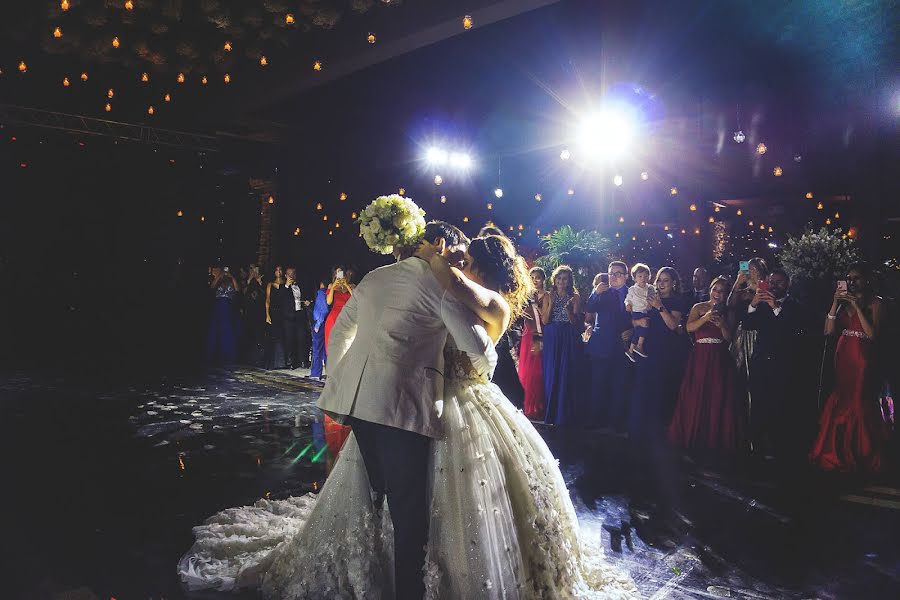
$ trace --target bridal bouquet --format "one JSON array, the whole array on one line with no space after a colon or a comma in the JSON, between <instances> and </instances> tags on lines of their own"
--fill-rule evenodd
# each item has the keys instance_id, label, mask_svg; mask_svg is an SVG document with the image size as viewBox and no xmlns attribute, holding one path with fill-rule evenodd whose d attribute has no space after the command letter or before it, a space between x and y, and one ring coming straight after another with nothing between
<instances>
[{"instance_id":1,"label":"bridal bouquet","mask_svg":"<svg viewBox=\"0 0 900 600\"><path fill-rule=\"evenodd\" d=\"M371 250L381 254L392 254L396 248L410 246L416 244L424 234L425 226L424 211L410 199L396 194L378 197L363 210L358 219L361 235Z\"/></svg>"}]
</instances>

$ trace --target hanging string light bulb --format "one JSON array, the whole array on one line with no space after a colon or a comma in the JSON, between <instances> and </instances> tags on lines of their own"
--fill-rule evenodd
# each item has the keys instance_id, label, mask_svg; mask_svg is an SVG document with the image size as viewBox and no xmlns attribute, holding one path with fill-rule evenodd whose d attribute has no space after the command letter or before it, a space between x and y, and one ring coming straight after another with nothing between
<instances>
[{"instance_id":1,"label":"hanging string light bulb","mask_svg":"<svg viewBox=\"0 0 900 600\"><path fill-rule=\"evenodd\" d=\"M185 83L185 77L184 73L179 73L177 77L177 81L180 85L181 84Z\"/></svg>"},{"instance_id":2,"label":"hanging string light bulb","mask_svg":"<svg viewBox=\"0 0 900 600\"><path fill-rule=\"evenodd\" d=\"M714 208L714 212L719 213L721 211L721 207L717 205Z\"/></svg>"},{"instance_id":3,"label":"hanging string light bulb","mask_svg":"<svg viewBox=\"0 0 900 600\"><path fill-rule=\"evenodd\" d=\"M117 48L116 49L120 47L120 41L118 37L117 36L113 38L112 43L113 48Z\"/></svg>"},{"instance_id":4,"label":"hanging string light bulb","mask_svg":"<svg viewBox=\"0 0 900 600\"><path fill-rule=\"evenodd\" d=\"M171 101L171 96L168 92L164 97L164 101L168 103L169 102Z\"/></svg>"},{"instance_id":5,"label":"hanging string light bulb","mask_svg":"<svg viewBox=\"0 0 900 600\"><path fill-rule=\"evenodd\" d=\"M317 60L313 63L313 70L317 71L321 71L323 67L321 61Z\"/></svg>"},{"instance_id":6,"label":"hanging string light bulb","mask_svg":"<svg viewBox=\"0 0 900 600\"><path fill-rule=\"evenodd\" d=\"M323 205L321 203L317 203L315 208L316 208L317 211L319 211L323 209Z\"/></svg>"},{"instance_id":7,"label":"hanging string light bulb","mask_svg":"<svg viewBox=\"0 0 900 600\"><path fill-rule=\"evenodd\" d=\"M339 200L342 201L346 201L348 197L346 193L345 192L341 192L339 196Z\"/></svg>"},{"instance_id":8,"label":"hanging string light bulb","mask_svg":"<svg viewBox=\"0 0 900 600\"><path fill-rule=\"evenodd\" d=\"M262 66L264 67L268 65L267 57L264 55L263 54L260 58L260 66Z\"/></svg>"},{"instance_id":9,"label":"hanging string light bulb","mask_svg":"<svg viewBox=\"0 0 900 600\"><path fill-rule=\"evenodd\" d=\"M539 193L534 196L534 197L536 201L541 202L542 200L542 195Z\"/></svg>"},{"instance_id":10,"label":"hanging string light bulb","mask_svg":"<svg viewBox=\"0 0 900 600\"><path fill-rule=\"evenodd\" d=\"M400 187L398 191L399 195L401 196L405 196L406 192L406 190L404 187Z\"/></svg>"},{"instance_id":11,"label":"hanging string light bulb","mask_svg":"<svg viewBox=\"0 0 900 600\"><path fill-rule=\"evenodd\" d=\"M354 220L358 218L358 216L356 212L353 212L351 215L351 219L355 219Z\"/></svg>"},{"instance_id":12,"label":"hanging string light bulb","mask_svg":"<svg viewBox=\"0 0 900 600\"><path fill-rule=\"evenodd\" d=\"M714 217L712 216L711 215L708 219L709 224L710 223L714 223L715 221Z\"/></svg>"},{"instance_id":13,"label":"hanging string light bulb","mask_svg":"<svg viewBox=\"0 0 900 600\"><path fill-rule=\"evenodd\" d=\"M145 83L149 82L149 76L147 72L143 72L141 76L141 82Z\"/></svg>"},{"instance_id":14,"label":"hanging string light bulb","mask_svg":"<svg viewBox=\"0 0 900 600\"><path fill-rule=\"evenodd\" d=\"M695 212L697 211L697 207L695 203L691 203L689 207L689 209L691 212Z\"/></svg>"},{"instance_id":15,"label":"hanging string light bulb","mask_svg":"<svg viewBox=\"0 0 900 600\"><path fill-rule=\"evenodd\" d=\"M106 103L104 108L105 110L105 112L109 112L113 109L112 108L110 103Z\"/></svg>"},{"instance_id":16,"label":"hanging string light bulb","mask_svg":"<svg viewBox=\"0 0 900 600\"><path fill-rule=\"evenodd\" d=\"M203 85L207 85L208 81L207 77L205 76L204 75L201 79L201 84Z\"/></svg>"},{"instance_id":17,"label":"hanging string light bulb","mask_svg":"<svg viewBox=\"0 0 900 600\"><path fill-rule=\"evenodd\" d=\"M783 171L782 167L778 166L774 167L773 172L774 176L779 177L783 176Z\"/></svg>"},{"instance_id":18,"label":"hanging string light bulb","mask_svg":"<svg viewBox=\"0 0 900 600\"><path fill-rule=\"evenodd\" d=\"M232 45L230 41L226 41L223 47L224 51L229 52L233 51L232 50Z\"/></svg>"},{"instance_id":19,"label":"hanging string light bulb","mask_svg":"<svg viewBox=\"0 0 900 600\"><path fill-rule=\"evenodd\" d=\"M53 37L58 39L62 37L62 33L61 28L57 26L53 31Z\"/></svg>"},{"instance_id":20,"label":"hanging string light bulb","mask_svg":"<svg viewBox=\"0 0 900 600\"><path fill-rule=\"evenodd\" d=\"M805 195L806 199L813 199L813 193L811 192L807 192Z\"/></svg>"},{"instance_id":21,"label":"hanging string light bulb","mask_svg":"<svg viewBox=\"0 0 900 600\"><path fill-rule=\"evenodd\" d=\"M440 198L440 203L445 204L447 200L446 196L444 195L443 194Z\"/></svg>"},{"instance_id":22,"label":"hanging string light bulb","mask_svg":"<svg viewBox=\"0 0 900 600\"><path fill-rule=\"evenodd\" d=\"M63 81L63 85L64 87L68 87L70 86L70 82L68 78L69 77L64 77Z\"/></svg>"},{"instance_id":23,"label":"hanging string light bulb","mask_svg":"<svg viewBox=\"0 0 900 600\"><path fill-rule=\"evenodd\" d=\"M84 82L88 81L88 74L85 72L83 72L80 76L81 80Z\"/></svg>"},{"instance_id":24,"label":"hanging string light bulb","mask_svg":"<svg viewBox=\"0 0 900 600\"><path fill-rule=\"evenodd\" d=\"M673 186L670 190L670 194L673 195L673 196L678 194L678 188Z\"/></svg>"},{"instance_id":25,"label":"hanging string light bulb","mask_svg":"<svg viewBox=\"0 0 900 600\"><path fill-rule=\"evenodd\" d=\"M465 30L468 30L472 28L474 24L474 22L471 16L469 15L465 15L462 21L463 26Z\"/></svg>"},{"instance_id":26,"label":"hanging string light bulb","mask_svg":"<svg viewBox=\"0 0 900 600\"><path fill-rule=\"evenodd\" d=\"M823 205L821 201L819 203L818 201L817 208L819 210L823 210Z\"/></svg>"},{"instance_id":27,"label":"hanging string light bulb","mask_svg":"<svg viewBox=\"0 0 900 600\"><path fill-rule=\"evenodd\" d=\"M108 92L107 93L107 97L111 99L114 97L115 93L113 88L109 88Z\"/></svg>"},{"instance_id":28,"label":"hanging string light bulb","mask_svg":"<svg viewBox=\"0 0 900 600\"><path fill-rule=\"evenodd\" d=\"M70 7L68 0L62 0L60 4L60 7L62 11L68 11Z\"/></svg>"},{"instance_id":29,"label":"hanging string light bulb","mask_svg":"<svg viewBox=\"0 0 900 600\"><path fill-rule=\"evenodd\" d=\"M463 218L463 222L468 223L469 221L468 215Z\"/></svg>"},{"instance_id":30,"label":"hanging string light bulb","mask_svg":"<svg viewBox=\"0 0 900 600\"><path fill-rule=\"evenodd\" d=\"M28 72L27 71L27 66L25 62L21 61L18 66L18 70L22 73Z\"/></svg>"},{"instance_id":31,"label":"hanging string light bulb","mask_svg":"<svg viewBox=\"0 0 900 600\"><path fill-rule=\"evenodd\" d=\"M291 25L295 23L295 19L293 14L289 13L285 15L285 22L287 25Z\"/></svg>"},{"instance_id":32,"label":"hanging string light bulb","mask_svg":"<svg viewBox=\"0 0 900 600\"><path fill-rule=\"evenodd\" d=\"M129 11L133 10L134 8L134 4L131 0L127 0L124 4L124 8Z\"/></svg>"},{"instance_id":33,"label":"hanging string light bulb","mask_svg":"<svg viewBox=\"0 0 900 600\"><path fill-rule=\"evenodd\" d=\"M742 213L742 209L738 209L736 213L738 215L736 216L740 216L744 213Z\"/></svg>"},{"instance_id":34,"label":"hanging string light bulb","mask_svg":"<svg viewBox=\"0 0 900 600\"><path fill-rule=\"evenodd\" d=\"M767 151L767 146L763 143L759 143L756 149L756 150L758 154L762 155L766 153Z\"/></svg>"},{"instance_id":35,"label":"hanging string light bulb","mask_svg":"<svg viewBox=\"0 0 900 600\"><path fill-rule=\"evenodd\" d=\"M147 111L148 113L148 115L154 115L155 111L154 107L152 106L153 105L149 106Z\"/></svg>"},{"instance_id":36,"label":"hanging string light bulb","mask_svg":"<svg viewBox=\"0 0 900 600\"><path fill-rule=\"evenodd\" d=\"M226 73L223 79L225 84L229 84L231 81L231 77L229 73Z\"/></svg>"}]
</instances>

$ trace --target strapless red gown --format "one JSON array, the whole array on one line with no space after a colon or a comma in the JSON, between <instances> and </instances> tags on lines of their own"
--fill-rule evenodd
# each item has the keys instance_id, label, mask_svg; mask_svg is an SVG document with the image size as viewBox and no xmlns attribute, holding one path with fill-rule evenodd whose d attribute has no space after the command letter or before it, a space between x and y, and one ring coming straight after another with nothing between
<instances>
[{"instance_id":1,"label":"strapless red gown","mask_svg":"<svg viewBox=\"0 0 900 600\"><path fill-rule=\"evenodd\" d=\"M838 317L837 330L841 332L837 345L834 359L835 377L833 390L826 402L820 420L820 429L808 458L817 466L824 470L855 471L860 470L874 472L882 469L884 461L883 453L888 441L888 429L882 418L877 399L876 381L871 369L873 342L863 332L857 312L850 317L845 310Z\"/></svg>"},{"instance_id":2,"label":"strapless red gown","mask_svg":"<svg viewBox=\"0 0 900 600\"><path fill-rule=\"evenodd\" d=\"M680 389L673 418L668 431L668 438L671 444L682 448L737 450L744 448L744 438L746 407L744 402L746 386L738 371L729 349L729 345L722 337L720 329L712 323L706 323L694 332L695 345L690 354Z\"/></svg>"},{"instance_id":3,"label":"strapless red gown","mask_svg":"<svg viewBox=\"0 0 900 600\"><path fill-rule=\"evenodd\" d=\"M518 376L524 390L524 399L523 406L525 415L530 419L536 419L543 420L545 413L543 368L541 351L533 352L533 335L536 330L533 320L525 320L523 334L521 339L518 370Z\"/></svg>"},{"instance_id":4,"label":"strapless red gown","mask_svg":"<svg viewBox=\"0 0 900 600\"><path fill-rule=\"evenodd\" d=\"M326 415L324 420L326 443L332 456L336 459L340 450L351 432L351 427L339 424L330 417ZM324 326L324 333L326 353L326 361L327 359L330 335L332 329L339 315L345 304L349 301L351 294L347 292L339 291L335 291L333 295L333 300L330 311L326 319Z\"/></svg>"}]
</instances>

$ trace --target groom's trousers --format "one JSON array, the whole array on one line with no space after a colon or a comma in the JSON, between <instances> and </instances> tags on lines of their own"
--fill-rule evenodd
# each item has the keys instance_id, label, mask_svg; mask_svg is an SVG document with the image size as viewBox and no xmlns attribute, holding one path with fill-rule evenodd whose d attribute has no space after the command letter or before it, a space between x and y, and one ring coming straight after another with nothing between
<instances>
[{"instance_id":1,"label":"groom's trousers","mask_svg":"<svg viewBox=\"0 0 900 600\"><path fill-rule=\"evenodd\" d=\"M427 481L427 472L431 441L428 437L412 432L350 417L348 422L352 427L364 461L371 486L380 499L386 494L394 531L395 588L397 600L420 600L424 594L424 576L425 548L428 536Z\"/></svg>"}]
</instances>

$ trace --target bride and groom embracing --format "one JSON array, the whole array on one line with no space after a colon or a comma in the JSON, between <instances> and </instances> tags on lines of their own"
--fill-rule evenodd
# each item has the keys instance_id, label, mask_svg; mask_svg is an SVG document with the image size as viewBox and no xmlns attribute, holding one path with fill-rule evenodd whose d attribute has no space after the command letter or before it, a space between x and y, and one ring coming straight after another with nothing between
<instances>
[{"instance_id":1,"label":"bride and groom embracing","mask_svg":"<svg viewBox=\"0 0 900 600\"><path fill-rule=\"evenodd\" d=\"M489 380L498 358L493 346L525 303L530 284L526 266L507 237L490 235L469 241L455 226L435 220L425 227L425 237L412 257L373 271L361 281L331 332L331 374L318 404L325 413L352 426L353 431L320 494L278 501L261 500L252 506L224 510L194 529L196 543L179 563L179 574L191 589L260 586L266 598L473 598L631 598L638 595L632 581L602 560L602 551L580 538L576 516L556 461L533 426Z\"/></svg>"}]
</instances>

